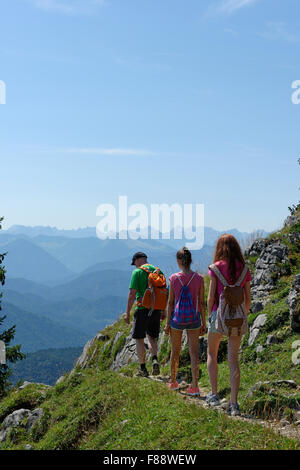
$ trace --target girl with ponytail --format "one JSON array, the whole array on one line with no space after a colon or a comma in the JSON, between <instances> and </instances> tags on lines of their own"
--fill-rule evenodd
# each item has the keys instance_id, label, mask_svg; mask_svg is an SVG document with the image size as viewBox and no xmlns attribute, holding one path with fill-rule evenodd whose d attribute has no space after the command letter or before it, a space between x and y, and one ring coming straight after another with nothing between
<instances>
[{"instance_id":1,"label":"girl with ponytail","mask_svg":"<svg viewBox=\"0 0 300 470\"><path fill-rule=\"evenodd\" d=\"M178 390L178 383L176 378L179 362L183 329L186 330L192 370L192 383L189 387L187 393L193 396L199 395L198 379L199 375L198 354L198 350L199 336L205 334L206 328L203 276L191 270L192 259L191 252L185 247L178 251L176 257L178 266L180 271L171 275L169 279L170 285L167 320L166 319L165 333L171 337L171 357L170 362L171 370L170 389L174 390Z\"/></svg>"}]
</instances>

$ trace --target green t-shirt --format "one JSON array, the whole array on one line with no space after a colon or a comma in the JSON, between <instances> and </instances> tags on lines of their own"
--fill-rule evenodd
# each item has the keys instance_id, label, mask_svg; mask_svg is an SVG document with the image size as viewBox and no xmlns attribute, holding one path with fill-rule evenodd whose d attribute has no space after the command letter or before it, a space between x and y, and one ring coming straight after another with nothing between
<instances>
[{"instance_id":1,"label":"green t-shirt","mask_svg":"<svg viewBox=\"0 0 300 470\"><path fill-rule=\"evenodd\" d=\"M148 286L148 274L143 270L139 268L138 268L133 271L131 279L129 288L137 291L136 296L136 300L141 299L142 299L146 290ZM149 264L142 265L146 267L151 271L155 271L156 267L150 264ZM138 307L138 306L135 308L139 309L143 309L145 307Z\"/></svg>"}]
</instances>

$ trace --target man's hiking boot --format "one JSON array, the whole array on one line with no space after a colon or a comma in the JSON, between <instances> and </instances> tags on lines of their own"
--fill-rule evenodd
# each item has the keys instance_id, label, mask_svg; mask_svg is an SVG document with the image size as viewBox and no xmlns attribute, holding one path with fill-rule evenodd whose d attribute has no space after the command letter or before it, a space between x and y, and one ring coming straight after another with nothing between
<instances>
[{"instance_id":1,"label":"man's hiking boot","mask_svg":"<svg viewBox=\"0 0 300 470\"><path fill-rule=\"evenodd\" d=\"M229 402L227 411L228 415L233 416L240 416L241 414L240 409L238 403L230 403Z\"/></svg>"},{"instance_id":2,"label":"man's hiking boot","mask_svg":"<svg viewBox=\"0 0 300 470\"><path fill-rule=\"evenodd\" d=\"M153 361L152 368L152 375L155 376L159 375L160 373L160 367L158 362L155 358Z\"/></svg>"},{"instance_id":3,"label":"man's hiking boot","mask_svg":"<svg viewBox=\"0 0 300 470\"><path fill-rule=\"evenodd\" d=\"M149 373L146 368L141 369L141 367L135 375L135 377L149 377Z\"/></svg>"},{"instance_id":4,"label":"man's hiking boot","mask_svg":"<svg viewBox=\"0 0 300 470\"><path fill-rule=\"evenodd\" d=\"M219 396L218 394L212 394L212 392L211 392L207 395L206 399L206 403L210 405L211 406L218 406L220 405L220 401Z\"/></svg>"}]
</instances>

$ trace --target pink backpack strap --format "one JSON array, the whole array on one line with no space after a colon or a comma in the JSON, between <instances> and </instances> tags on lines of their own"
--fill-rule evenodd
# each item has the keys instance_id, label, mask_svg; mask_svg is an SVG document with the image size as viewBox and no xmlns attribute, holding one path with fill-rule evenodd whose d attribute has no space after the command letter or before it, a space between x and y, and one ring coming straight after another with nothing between
<instances>
[{"instance_id":1,"label":"pink backpack strap","mask_svg":"<svg viewBox=\"0 0 300 470\"><path fill-rule=\"evenodd\" d=\"M238 279L238 280L235 285L240 287L243 282L248 272L248 266L245 264L241 274L240 275Z\"/></svg>"},{"instance_id":2,"label":"pink backpack strap","mask_svg":"<svg viewBox=\"0 0 300 470\"><path fill-rule=\"evenodd\" d=\"M218 279L224 287L229 285L227 281L221 272L215 264L213 264L209 266L209 269L214 272Z\"/></svg>"}]
</instances>

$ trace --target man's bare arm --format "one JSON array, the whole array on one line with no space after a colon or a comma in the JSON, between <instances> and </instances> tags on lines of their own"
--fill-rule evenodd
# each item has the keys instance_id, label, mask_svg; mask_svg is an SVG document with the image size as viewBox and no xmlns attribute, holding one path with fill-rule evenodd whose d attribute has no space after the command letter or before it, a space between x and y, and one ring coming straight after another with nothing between
<instances>
[{"instance_id":1,"label":"man's bare arm","mask_svg":"<svg viewBox=\"0 0 300 470\"><path fill-rule=\"evenodd\" d=\"M215 302L215 296L217 285L216 279L213 276L210 281L209 291L207 305L208 312L208 316L210 316L213 306Z\"/></svg>"},{"instance_id":2,"label":"man's bare arm","mask_svg":"<svg viewBox=\"0 0 300 470\"><path fill-rule=\"evenodd\" d=\"M125 320L129 325L130 321L130 313L136 298L136 296L137 290L134 289L130 289L129 292L128 296L126 313L125 318Z\"/></svg>"}]
</instances>

